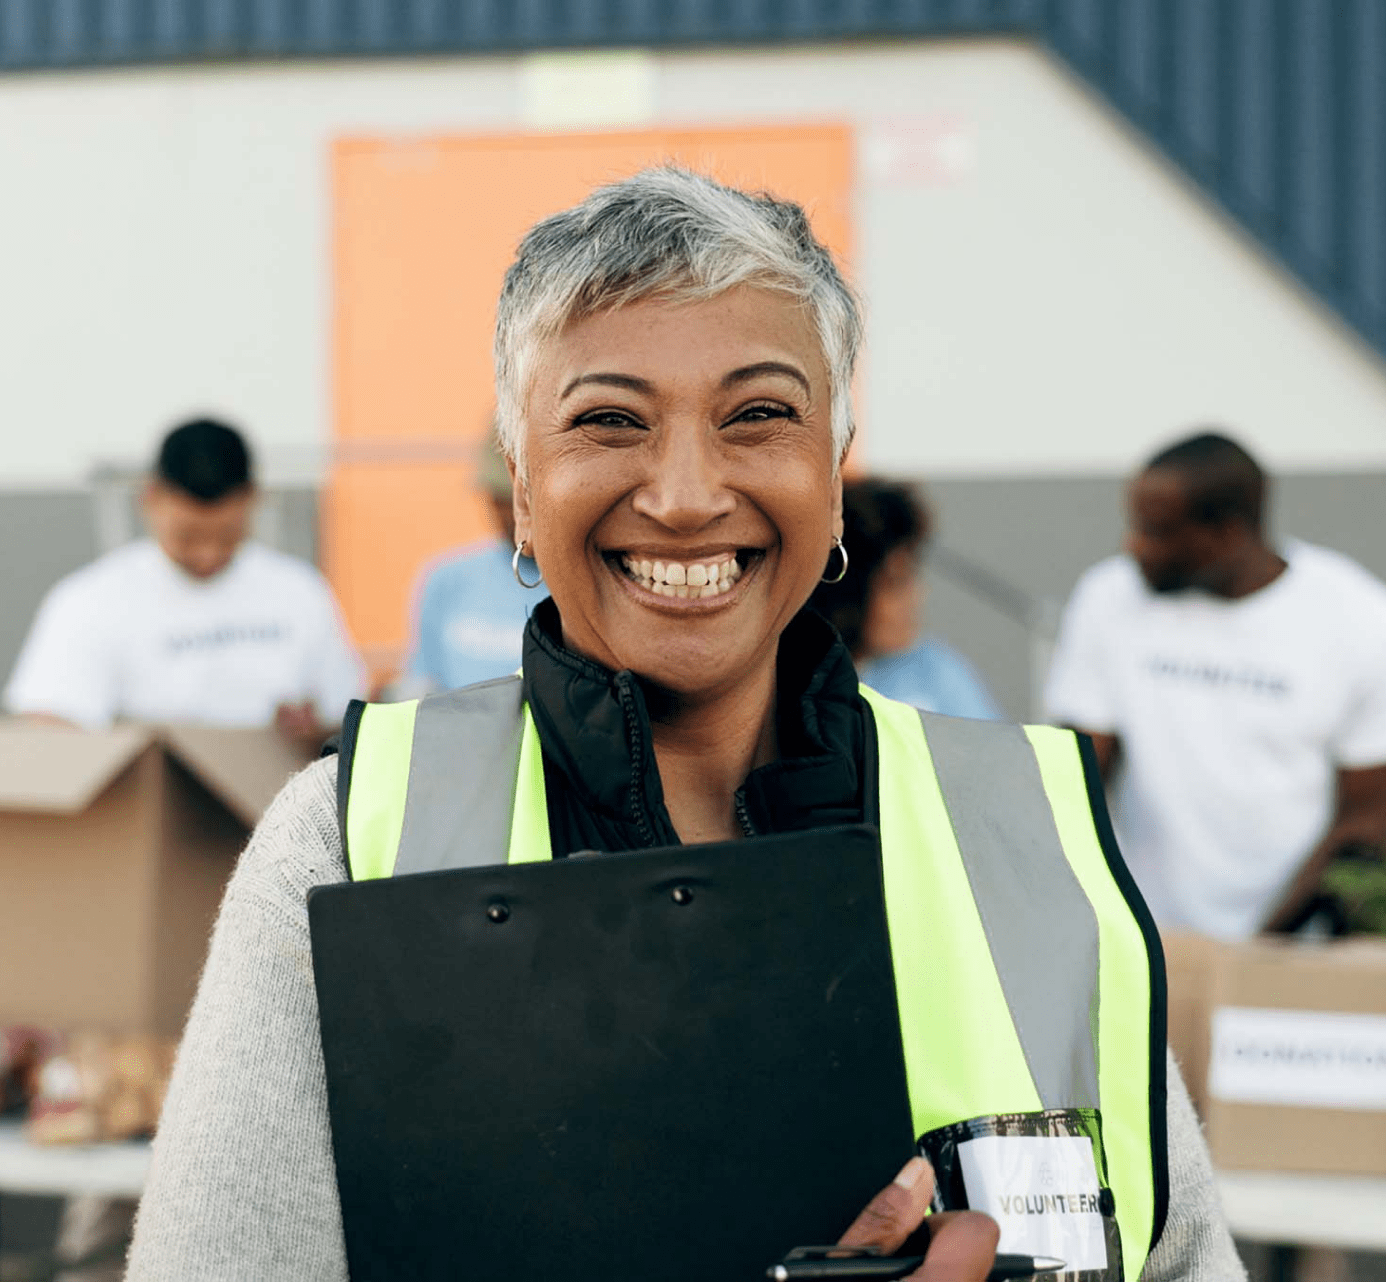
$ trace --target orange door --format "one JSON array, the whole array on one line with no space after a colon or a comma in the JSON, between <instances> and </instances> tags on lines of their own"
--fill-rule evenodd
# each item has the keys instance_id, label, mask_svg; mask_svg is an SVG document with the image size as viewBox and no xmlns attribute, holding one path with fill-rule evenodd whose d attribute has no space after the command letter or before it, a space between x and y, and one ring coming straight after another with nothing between
<instances>
[{"instance_id":1,"label":"orange door","mask_svg":"<svg viewBox=\"0 0 1386 1282\"><path fill-rule=\"evenodd\" d=\"M411 590L424 563L448 549L492 534L483 503L471 492L476 447L488 427L492 406L491 335L500 283L522 233L539 218L575 203L596 186L666 160L713 174L724 181L797 199L808 208L818 235L845 261L850 251L852 162L850 130L835 125L765 128L440 138L403 142L363 139L339 141L333 155L335 238L335 378L334 453L322 506L324 567L375 676L396 670L408 639Z\"/></svg>"}]
</instances>

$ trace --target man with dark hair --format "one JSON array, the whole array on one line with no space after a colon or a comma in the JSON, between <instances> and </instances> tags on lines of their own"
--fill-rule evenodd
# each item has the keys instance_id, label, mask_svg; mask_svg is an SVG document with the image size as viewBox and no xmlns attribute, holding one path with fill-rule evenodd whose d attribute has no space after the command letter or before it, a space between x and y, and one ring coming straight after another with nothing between
<instances>
[{"instance_id":1,"label":"man with dark hair","mask_svg":"<svg viewBox=\"0 0 1386 1282\"><path fill-rule=\"evenodd\" d=\"M249 490L253 482L249 450L242 436L233 428L216 420L202 418L189 421L169 432L160 447L154 470L158 479L170 487L205 503L216 502L231 494Z\"/></svg>"},{"instance_id":2,"label":"man with dark hair","mask_svg":"<svg viewBox=\"0 0 1386 1282\"><path fill-rule=\"evenodd\" d=\"M1201 433L1178 442L1157 453L1131 485L1128 549L1153 592L1168 593L1197 587L1227 599L1239 599L1269 584L1284 570L1286 563L1264 540L1263 512L1266 481L1260 466L1239 444L1217 433Z\"/></svg>"},{"instance_id":3,"label":"man with dark hair","mask_svg":"<svg viewBox=\"0 0 1386 1282\"><path fill-rule=\"evenodd\" d=\"M1082 576L1066 610L1046 693L1051 718L1090 733L1103 774L1112 785L1123 851L1158 921L1230 940L1296 924L1326 864L1344 848L1386 844L1386 587L1345 555L1297 541L1272 546L1263 528L1267 478L1250 453L1224 435L1204 431L1155 454L1129 487L1127 554L1104 561Z\"/></svg>"},{"instance_id":4,"label":"man with dark hair","mask_svg":"<svg viewBox=\"0 0 1386 1282\"><path fill-rule=\"evenodd\" d=\"M238 431L213 419L195 419L172 430L162 442L151 477L142 496L142 510L149 529L168 558L195 580L211 580L226 568L249 533L255 495L249 451Z\"/></svg>"},{"instance_id":5,"label":"man with dark hair","mask_svg":"<svg viewBox=\"0 0 1386 1282\"><path fill-rule=\"evenodd\" d=\"M253 726L275 723L291 738L311 740L338 723L347 701L363 692L363 668L345 633L331 591L314 567L249 539L256 494L250 451L236 429L211 419L196 419L176 427L164 438L140 499L150 537L114 550L54 585L41 605L4 694L9 710L97 728L119 719Z\"/></svg>"}]
</instances>

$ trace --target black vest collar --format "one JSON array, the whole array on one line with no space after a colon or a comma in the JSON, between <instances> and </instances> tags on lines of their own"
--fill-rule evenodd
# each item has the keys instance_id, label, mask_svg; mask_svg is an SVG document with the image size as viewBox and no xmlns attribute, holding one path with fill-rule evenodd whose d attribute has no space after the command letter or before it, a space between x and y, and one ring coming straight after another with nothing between
<instances>
[{"instance_id":1,"label":"black vest collar","mask_svg":"<svg viewBox=\"0 0 1386 1282\"><path fill-rule=\"evenodd\" d=\"M550 826L555 856L586 848L615 850L676 843L652 750L651 728L641 681L628 671L614 672L563 647L557 606L548 598L533 611L524 639L524 685L544 752ZM876 806L864 802L864 761L873 749L851 659L831 625L807 608L794 618L781 637L778 664L781 759L752 771L738 794L739 809L752 832L764 834L872 820Z\"/></svg>"}]
</instances>

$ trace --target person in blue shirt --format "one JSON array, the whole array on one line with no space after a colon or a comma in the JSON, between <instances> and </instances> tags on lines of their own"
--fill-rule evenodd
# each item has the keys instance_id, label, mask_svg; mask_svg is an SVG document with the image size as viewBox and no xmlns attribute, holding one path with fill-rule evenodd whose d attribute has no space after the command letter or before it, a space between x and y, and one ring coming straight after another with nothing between
<instances>
[{"instance_id":1,"label":"person in blue shirt","mask_svg":"<svg viewBox=\"0 0 1386 1282\"><path fill-rule=\"evenodd\" d=\"M883 694L927 711L980 719L1001 719L1002 713L969 660L938 638L920 636L919 619L924 590L919 567L931 529L931 513L906 485L879 479L847 481L843 488L844 543L851 559L840 582L820 584L810 602L834 624L854 658L861 680Z\"/></svg>"},{"instance_id":2,"label":"person in blue shirt","mask_svg":"<svg viewBox=\"0 0 1386 1282\"><path fill-rule=\"evenodd\" d=\"M531 609L546 596L536 564L525 556L512 563L514 528L511 479L494 434L489 434L480 452L476 483L487 499L499 537L475 543L436 559L423 573L415 597L417 604L408 663L399 697L459 687L513 673L520 666L522 635ZM535 587L521 586L520 577Z\"/></svg>"}]
</instances>

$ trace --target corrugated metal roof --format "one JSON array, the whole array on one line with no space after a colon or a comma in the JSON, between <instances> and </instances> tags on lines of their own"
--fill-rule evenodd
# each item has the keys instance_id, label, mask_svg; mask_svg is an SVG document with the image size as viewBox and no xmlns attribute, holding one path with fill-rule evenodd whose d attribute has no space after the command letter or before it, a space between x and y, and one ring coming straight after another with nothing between
<instances>
[{"instance_id":1,"label":"corrugated metal roof","mask_svg":"<svg viewBox=\"0 0 1386 1282\"><path fill-rule=\"evenodd\" d=\"M1038 0L0 0L0 67L29 68L255 57L308 57L514 50L542 47L693 44L929 34L950 30L994 31L1027 24L1040 7Z\"/></svg>"},{"instance_id":2,"label":"corrugated metal roof","mask_svg":"<svg viewBox=\"0 0 1386 1282\"><path fill-rule=\"evenodd\" d=\"M0 71L206 61L493 52L602 46L705 46L968 34L1027 34L1049 45L1125 113L1250 230L1386 355L1386 0L0 0Z\"/></svg>"}]
</instances>

